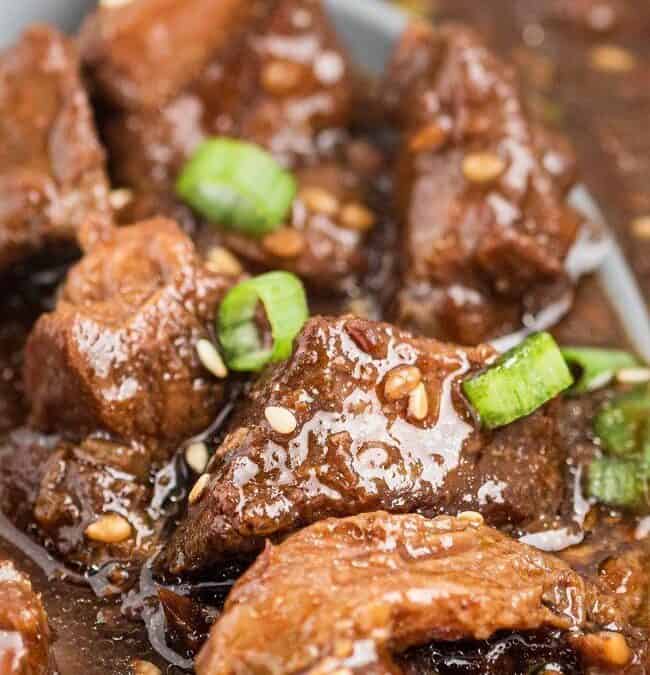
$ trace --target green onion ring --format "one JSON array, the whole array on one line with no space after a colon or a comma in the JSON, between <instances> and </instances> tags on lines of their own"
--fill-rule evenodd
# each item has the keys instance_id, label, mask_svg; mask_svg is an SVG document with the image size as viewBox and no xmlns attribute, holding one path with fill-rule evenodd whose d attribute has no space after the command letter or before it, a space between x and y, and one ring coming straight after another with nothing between
<instances>
[{"instance_id":1,"label":"green onion ring","mask_svg":"<svg viewBox=\"0 0 650 675\"><path fill-rule=\"evenodd\" d=\"M639 366L639 361L629 352L619 350L583 347L565 347L560 351L572 370L580 372L575 374L578 378L574 386L569 390L569 394L581 394L593 391L604 386L609 383L619 370Z\"/></svg>"},{"instance_id":2,"label":"green onion ring","mask_svg":"<svg viewBox=\"0 0 650 675\"><path fill-rule=\"evenodd\" d=\"M227 364L230 369L241 372L261 370L266 364L285 360L291 355L294 340L309 317L309 312L304 288L300 280L293 274L282 271L273 271L242 282L230 289L220 307L217 322L217 331ZM263 348L255 321L258 302L262 302L271 330L273 344L271 348Z\"/></svg>"},{"instance_id":3,"label":"green onion ring","mask_svg":"<svg viewBox=\"0 0 650 675\"><path fill-rule=\"evenodd\" d=\"M539 332L529 336L521 343L501 356L488 369L476 376L463 382L462 389L465 395L478 414L483 425L491 429L506 425L531 413L572 384L573 378L554 339L549 333Z\"/></svg>"},{"instance_id":4,"label":"green onion ring","mask_svg":"<svg viewBox=\"0 0 650 675\"><path fill-rule=\"evenodd\" d=\"M295 178L280 166L270 154L256 145L229 138L216 137L204 142L185 164L177 180L176 191L182 199L211 223L251 236L259 237L276 230L283 224L294 200L297 188Z\"/></svg>"}]
</instances>

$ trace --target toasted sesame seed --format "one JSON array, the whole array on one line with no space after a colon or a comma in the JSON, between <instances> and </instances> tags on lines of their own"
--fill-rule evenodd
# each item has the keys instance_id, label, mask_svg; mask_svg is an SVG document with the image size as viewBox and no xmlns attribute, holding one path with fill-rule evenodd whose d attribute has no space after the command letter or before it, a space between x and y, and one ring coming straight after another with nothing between
<instances>
[{"instance_id":1,"label":"toasted sesame seed","mask_svg":"<svg viewBox=\"0 0 650 675\"><path fill-rule=\"evenodd\" d=\"M591 66L595 69L606 72L617 73L622 73L630 71L636 67L637 63L636 57L628 50L616 45L600 45L592 49L590 55Z\"/></svg>"},{"instance_id":2,"label":"toasted sesame seed","mask_svg":"<svg viewBox=\"0 0 650 675\"><path fill-rule=\"evenodd\" d=\"M618 371L616 376L618 381L623 384L638 384L645 383L650 381L650 368L638 367L640 368L625 368Z\"/></svg>"},{"instance_id":3,"label":"toasted sesame seed","mask_svg":"<svg viewBox=\"0 0 650 675\"><path fill-rule=\"evenodd\" d=\"M299 199L303 202L306 207L312 211L330 216L336 215L340 208L339 200L331 193L323 189L316 186L303 187L299 194Z\"/></svg>"},{"instance_id":4,"label":"toasted sesame seed","mask_svg":"<svg viewBox=\"0 0 650 675\"><path fill-rule=\"evenodd\" d=\"M132 190L125 188L121 188L112 190L109 195L109 201L111 206L115 211L119 211L125 208L133 199L133 194Z\"/></svg>"},{"instance_id":5,"label":"toasted sesame seed","mask_svg":"<svg viewBox=\"0 0 650 675\"><path fill-rule=\"evenodd\" d=\"M304 236L298 231L292 228L286 227L266 235L262 241L262 245L268 252L277 257L284 258L294 258L298 256L304 248L305 243Z\"/></svg>"},{"instance_id":6,"label":"toasted sesame seed","mask_svg":"<svg viewBox=\"0 0 650 675\"><path fill-rule=\"evenodd\" d=\"M138 660L134 660L132 664L133 675L162 675L160 669L152 663L148 661Z\"/></svg>"},{"instance_id":7,"label":"toasted sesame seed","mask_svg":"<svg viewBox=\"0 0 650 675\"><path fill-rule=\"evenodd\" d=\"M462 520L465 520L476 526L481 526L484 522L484 518L479 512L475 511L465 511L460 513L459 513L457 517Z\"/></svg>"},{"instance_id":8,"label":"toasted sesame seed","mask_svg":"<svg viewBox=\"0 0 650 675\"><path fill-rule=\"evenodd\" d=\"M297 421L293 412L286 408L278 406L267 406L265 410L265 416L268 422L274 431L283 434L291 434L297 428Z\"/></svg>"},{"instance_id":9,"label":"toasted sesame seed","mask_svg":"<svg viewBox=\"0 0 650 675\"><path fill-rule=\"evenodd\" d=\"M393 401L398 400L409 395L421 382L422 376L420 369L415 366L400 366L391 370L388 375L384 387L384 393L387 399Z\"/></svg>"},{"instance_id":10,"label":"toasted sesame seed","mask_svg":"<svg viewBox=\"0 0 650 675\"><path fill-rule=\"evenodd\" d=\"M411 138L409 142L409 148L412 152L431 151L439 149L445 143L447 136L445 131L439 124L431 123L417 131Z\"/></svg>"},{"instance_id":11,"label":"toasted sesame seed","mask_svg":"<svg viewBox=\"0 0 650 675\"><path fill-rule=\"evenodd\" d=\"M189 445L185 451L185 459L187 463L194 472L198 474L202 474L206 467L209 460L209 453L206 444L202 442L197 442Z\"/></svg>"},{"instance_id":12,"label":"toasted sesame seed","mask_svg":"<svg viewBox=\"0 0 650 675\"><path fill-rule=\"evenodd\" d=\"M214 246L208 250L206 257L206 265L210 271L227 276L236 277L243 273L243 268L237 257L224 247L218 246Z\"/></svg>"},{"instance_id":13,"label":"toasted sesame seed","mask_svg":"<svg viewBox=\"0 0 650 675\"><path fill-rule=\"evenodd\" d=\"M632 221L631 226L632 231L635 236L641 239L650 239L650 215L642 216L637 218Z\"/></svg>"},{"instance_id":14,"label":"toasted sesame seed","mask_svg":"<svg viewBox=\"0 0 650 675\"><path fill-rule=\"evenodd\" d=\"M464 158L462 166L463 173L467 180L477 183L488 183L494 181L502 174L506 167L505 161L495 153L485 152L470 153Z\"/></svg>"},{"instance_id":15,"label":"toasted sesame seed","mask_svg":"<svg viewBox=\"0 0 650 675\"><path fill-rule=\"evenodd\" d=\"M204 472L197 480L191 490L188 497L189 503L193 504L200 500L204 493L207 487L208 483L210 479L210 474Z\"/></svg>"},{"instance_id":16,"label":"toasted sesame seed","mask_svg":"<svg viewBox=\"0 0 650 675\"><path fill-rule=\"evenodd\" d=\"M348 229L360 231L366 231L372 228L376 221L375 214L363 204L355 202L344 204L340 214L340 224L344 227Z\"/></svg>"},{"instance_id":17,"label":"toasted sesame seed","mask_svg":"<svg viewBox=\"0 0 650 675\"><path fill-rule=\"evenodd\" d=\"M130 538L132 533L132 528L127 519L120 515L115 513L111 513L99 517L95 522L90 524L85 530L85 534L87 538L101 543L112 544L120 543Z\"/></svg>"},{"instance_id":18,"label":"toasted sesame seed","mask_svg":"<svg viewBox=\"0 0 650 675\"><path fill-rule=\"evenodd\" d=\"M421 421L425 419L428 413L428 398L426 388L424 383L420 382L411 392L409 395L408 412L409 416L416 420Z\"/></svg>"},{"instance_id":19,"label":"toasted sesame seed","mask_svg":"<svg viewBox=\"0 0 650 675\"><path fill-rule=\"evenodd\" d=\"M268 93L279 96L288 94L296 89L300 83L303 77L303 67L299 64L291 61L273 60L265 65L262 69L261 78L262 85Z\"/></svg>"},{"instance_id":20,"label":"toasted sesame seed","mask_svg":"<svg viewBox=\"0 0 650 675\"><path fill-rule=\"evenodd\" d=\"M196 347L199 358L205 368L218 378L222 379L227 377L228 371L216 347L208 339L200 339L197 343Z\"/></svg>"}]
</instances>

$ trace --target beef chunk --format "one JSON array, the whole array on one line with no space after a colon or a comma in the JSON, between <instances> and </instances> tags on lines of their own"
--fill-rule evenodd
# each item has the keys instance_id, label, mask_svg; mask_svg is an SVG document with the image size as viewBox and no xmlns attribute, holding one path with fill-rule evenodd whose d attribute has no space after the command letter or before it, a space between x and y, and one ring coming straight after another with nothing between
<instances>
[{"instance_id":1,"label":"beef chunk","mask_svg":"<svg viewBox=\"0 0 650 675\"><path fill-rule=\"evenodd\" d=\"M149 510L154 488L150 479L150 456L144 447L122 445L99 438L90 437L80 444L61 442L45 463L33 514L40 535L49 549L67 562L83 569L99 569L107 562L131 565L143 561L152 553L164 520ZM117 586L122 581L120 567L114 566L112 577Z\"/></svg>"},{"instance_id":2,"label":"beef chunk","mask_svg":"<svg viewBox=\"0 0 650 675\"><path fill-rule=\"evenodd\" d=\"M175 0L133 0L117 6L101 6L86 19L80 38L83 60L104 97L115 104L130 107L152 107L162 104L197 76L215 51L232 37L233 28L247 16L248 0L193 0L182 2Z\"/></svg>"},{"instance_id":3,"label":"beef chunk","mask_svg":"<svg viewBox=\"0 0 650 675\"><path fill-rule=\"evenodd\" d=\"M489 51L473 32L453 25L436 30L416 23L407 30L394 57L387 85L391 103L404 135L398 174L399 200L404 229L403 272L398 311L400 321L425 333L471 344L516 330L526 315L535 315L553 302L567 301L571 287L563 265L576 237L582 219L566 205L566 192L571 183L570 162L559 143L529 121L513 73Z\"/></svg>"},{"instance_id":4,"label":"beef chunk","mask_svg":"<svg viewBox=\"0 0 650 675\"><path fill-rule=\"evenodd\" d=\"M431 521L416 515L397 516L377 511L340 520L327 520L307 528L276 547L270 545L233 588L224 609L196 663L197 674L278 672L319 674L337 672L394 674L401 672L390 655L412 646L435 640L486 639L499 630L526 630L549 628L578 634L607 626L625 626L625 618L613 594L584 579L560 560L514 541L492 529L461 518L441 517ZM625 637L620 632L588 635L600 643L613 638L625 646Z\"/></svg>"},{"instance_id":5,"label":"beef chunk","mask_svg":"<svg viewBox=\"0 0 650 675\"><path fill-rule=\"evenodd\" d=\"M47 675L51 672L49 650L50 633L46 614L40 598L33 590L30 580L17 570L11 561L0 560L0 672L4 675Z\"/></svg>"},{"instance_id":6,"label":"beef chunk","mask_svg":"<svg viewBox=\"0 0 650 675\"><path fill-rule=\"evenodd\" d=\"M340 319L312 318L303 329L291 359L270 369L250 392L232 420L229 433L208 467L209 476L200 479L205 488L192 503L187 517L167 548L165 562L174 572L192 570L237 553L259 550L267 537L278 537L324 517L347 515L381 508L398 512L418 510L427 514L478 509L495 525L524 527L540 519L550 525L565 499L564 473L565 451L554 441L555 426L549 408L494 433L480 432L459 390L460 379L485 364L494 352L486 346L469 350L427 339L417 339L389 325L344 317Z\"/></svg>"},{"instance_id":7,"label":"beef chunk","mask_svg":"<svg viewBox=\"0 0 650 675\"><path fill-rule=\"evenodd\" d=\"M102 231L110 222L110 211L102 148L97 140L91 111L79 77L77 57L73 43L53 29L40 27L29 29L17 44L0 54L0 271L49 244L75 242L85 221L92 221L94 227Z\"/></svg>"},{"instance_id":8,"label":"beef chunk","mask_svg":"<svg viewBox=\"0 0 650 675\"><path fill-rule=\"evenodd\" d=\"M160 109L112 114L101 124L111 153L113 174L117 183L133 190L133 200L127 212L132 219L164 213L179 220L191 232L199 226L193 213L174 197L174 183L185 161L205 138L216 135L240 137L263 146L295 171L306 200L297 199L290 220L280 233L259 241L249 238L229 236L225 242L243 256L266 269L283 268L298 272L317 286L339 286L347 277L363 270L364 258L361 246L376 218L367 205L367 185L347 167L339 148L352 115L352 71L317 0L282 0L267 4L245 36L236 39L205 68L199 78Z\"/></svg>"},{"instance_id":9,"label":"beef chunk","mask_svg":"<svg viewBox=\"0 0 650 675\"><path fill-rule=\"evenodd\" d=\"M41 316L30 336L25 353L25 388L32 405L32 422L40 428L80 431L100 428L129 439L153 439L171 443L197 432L211 422L224 396L224 384L215 382L199 361L195 347L198 340L207 336L219 302L232 280L208 270L194 250L193 245L173 221L158 219L115 230L111 239L96 246L70 272L54 312Z\"/></svg>"}]
</instances>

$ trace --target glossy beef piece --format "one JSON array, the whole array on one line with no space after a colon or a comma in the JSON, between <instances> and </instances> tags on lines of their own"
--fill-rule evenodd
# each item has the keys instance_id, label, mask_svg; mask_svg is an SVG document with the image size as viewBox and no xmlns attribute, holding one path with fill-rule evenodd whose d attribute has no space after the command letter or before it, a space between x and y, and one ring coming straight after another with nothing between
<instances>
[{"instance_id":1,"label":"glossy beef piece","mask_svg":"<svg viewBox=\"0 0 650 675\"><path fill-rule=\"evenodd\" d=\"M41 316L30 336L25 353L25 388L32 407L32 424L45 429L69 429L76 434L100 428L126 438L172 443L199 431L210 424L224 397L224 383L218 382L201 366L195 347L197 341L208 336L220 301L232 280L206 269L188 237L172 221L157 219L114 230L112 238L95 246L69 274L54 312Z\"/></svg>"},{"instance_id":2,"label":"glossy beef piece","mask_svg":"<svg viewBox=\"0 0 650 675\"><path fill-rule=\"evenodd\" d=\"M128 217L135 219L163 213L178 219L190 233L199 227L197 217L174 196L174 183L185 161L205 137L224 134L243 138L268 148L279 160L297 171L300 186L315 187L328 193L313 210L297 199L286 229L263 242L244 237L227 237L227 241L237 252L265 269L282 268L296 271L317 286L338 286L350 275L362 271L365 262L361 246L376 217L367 208L367 185L336 153L352 116L352 75L345 55L340 49L319 2L312 0L282 0L262 6L245 37L234 38L226 52L217 56L196 81L159 110L108 115L102 125L112 159L112 173L117 184L133 189L133 199L127 210Z\"/></svg>"},{"instance_id":3,"label":"glossy beef piece","mask_svg":"<svg viewBox=\"0 0 650 675\"><path fill-rule=\"evenodd\" d=\"M578 634L604 627L622 630L626 621L614 595L587 581L560 560L519 543L474 521L444 516L430 521L418 515L392 515L377 511L340 520L328 519L299 532L275 548L271 544L236 584L195 665L199 675L283 672L320 674L337 672L394 674L401 672L391 654L429 641L484 640L500 630L558 629ZM610 634L594 633L590 637L602 643ZM625 641L625 637L617 632L615 640Z\"/></svg>"},{"instance_id":4,"label":"glossy beef piece","mask_svg":"<svg viewBox=\"0 0 650 675\"><path fill-rule=\"evenodd\" d=\"M115 6L101 6L87 18L80 35L82 58L103 97L116 105L131 108L154 107L162 104L197 77L215 51L229 40L236 26L244 21L248 13L249 0L132 0Z\"/></svg>"},{"instance_id":5,"label":"glossy beef piece","mask_svg":"<svg viewBox=\"0 0 650 675\"><path fill-rule=\"evenodd\" d=\"M400 322L432 335L470 344L514 331L526 315L535 315L548 305L570 295L570 284L565 271L565 261L581 224L581 218L566 205L566 192L571 183L571 161L560 143L530 123L513 73L486 48L476 34L464 28L448 26L435 30L424 24L414 24L407 30L396 51L385 87L404 137L398 174L399 203L404 227L403 273L398 305Z\"/></svg>"},{"instance_id":6,"label":"glossy beef piece","mask_svg":"<svg viewBox=\"0 0 650 675\"><path fill-rule=\"evenodd\" d=\"M106 562L133 564L142 561L152 554L163 520L149 510L154 489L150 478L150 458L146 449L136 446L127 446L91 436L79 444L61 442L48 458L42 470L42 476L33 511L33 518L46 547L60 558L82 569L100 569ZM117 585L121 583L120 568L115 567L112 580Z\"/></svg>"},{"instance_id":7,"label":"glossy beef piece","mask_svg":"<svg viewBox=\"0 0 650 675\"><path fill-rule=\"evenodd\" d=\"M468 350L427 339L417 339L389 325L345 317L340 319L312 318L305 326L290 360L267 371L235 413L228 434L208 468L207 486L166 549L165 563L174 573L200 568L230 555L259 550L267 537L277 538L321 518L382 509L400 512L453 513L470 509L480 510L492 524L507 527L550 526L569 497L564 481L566 450L556 442L552 406L493 434L479 432L459 391L461 379L487 363L493 352L488 346ZM406 366L423 382L423 398L391 388L396 375L405 373ZM296 421L295 431L282 432L271 426L277 407L291 412Z\"/></svg>"},{"instance_id":8,"label":"glossy beef piece","mask_svg":"<svg viewBox=\"0 0 650 675\"><path fill-rule=\"evenodd\" d=\"M45 611L40 598L34 591L28 578L17 570L11 561L0 560L0 674L5 675L47 675L52 672L49 651L50 632Z\"/></svg>"},{"instance_id":9,"label":"glossy beef piece","mask_svg":"<svg viewBox=\"0 0 650 675\"><path fill-rule=\"evenodd\" d=\"M79 77L77 56L73 43L52 28L36 27L27 31L17 44L0 54L0 272L48 245L76 243L82 225L88 221L101 231L111 222L103 151L97 139L91 110Z\"/></svg>"}]
</instances>

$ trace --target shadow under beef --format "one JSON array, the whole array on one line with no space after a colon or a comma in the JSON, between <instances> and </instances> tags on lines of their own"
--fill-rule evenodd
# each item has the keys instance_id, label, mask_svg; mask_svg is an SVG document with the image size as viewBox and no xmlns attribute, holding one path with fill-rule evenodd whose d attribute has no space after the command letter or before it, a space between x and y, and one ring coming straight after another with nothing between
<instances>
[{"instance_id":1,"label":"shadow under beef","mask_svg":"<svg viewBox=\"0 0 650 675\"><path fill-rule=\"evenodd\" d=\"M124 439L141 441L154 446L171 445L200 431L211 424L224 398L225 384L215 380L201 364L196 351L197 340L208 337L218 306L233 279L210 271L197 254L191 241L172 221L159 219L115 229L110 239L95 246L69 273L54 311L41 317L32 331L25 352L25 382L33 426L46 430L70 430L77 437L102 429Z\"/></svg>"},{"instance_id":2,"label":"shadow under beef","mask_svg":"<svg viewBox=\"0 0 650 675\"><path fill-rule=\"evenodd\" d=\"M476 33L456 25L435 29L416 22L406 31L395 53L385 85L389 105L404 134L397 175L399 208L404 228L402 286L398 300L398 322L426 334L471 345L519 329L525 316L533 316L554 303L567 303L571 298L571 284L564 266L583 219L566 204L566 195L572 184L574 162L566 143L529 120L513 71L489 51Z\"/></svg>"},{"instance_id":3,"label":"shadow under beef","mask_svg":"<svg viewBox=\"0 0 650 675\"><path fill-rule=\"evenodd\" d=\"M52 671L49 650L50 633L46 614L40 598L33 590L31 583L27 577L17 570L12 561L0 560L0 672L4 675L49 675Z\"/></svg>"},{"instance_id":4,"label":"shadow under beef","mask_svg":"<svg viewBox=\"0 0 650 675\"><path fill-rule=\"evenodd\" d=\"M609 658L601 665L621 671L637 659L626 638L626 617L613 593L593 582L587 581L560 560L519 543L473 520L443 516L430 521L417 515L391 515L379 511L339 520L326 520L297 533L278 546L268 545L263 554L235 585L196 663L197 675L272 673L401 673L391 654L432 641L483 640L502 630L559 630L576 643L581 656L590 657L590 650L579 638L589 638L593 649L598 644Z\"/></svg>"},{"instance_id":5,"label":"shadow under beef","mask_svg":"<svg viewBox=\"0 0 650 675\"><path fill-rule=\"evenodd\" d=\"M16 45L0 53L0 272L50 245L66 243L83 244L102 233L110 224L109 188L105 172L103 150L97 139L92 113L80 79L78 59L73 42L54 29L45 26L30 28Z\"/></svg>"},{"instance_id":6,"label":"shadow under beef","mask_svg":"<svg viewBox=\"0 0 650 675\"><path fill-rule=\"evenodd\" d=\"M466 349L412 336L390 325L351 318L316 318L306 323L289 361L270 368L246 395L229 425L229 432L208 467L190 502L189 512L167 547L162 564L174 573L194 571L234 555L261 550L267 537L276 539L321 518L384 509L394 512L453 513L470 509L481 511L491 524L514 530L552 526L573 498L565 482L567 448L557 441L553 404L495 433L480 430L459 390L462 378L486 365L495 352L488 346ZM296 425L273 426L277 414Z\"/></svg>"}]
</instances>

